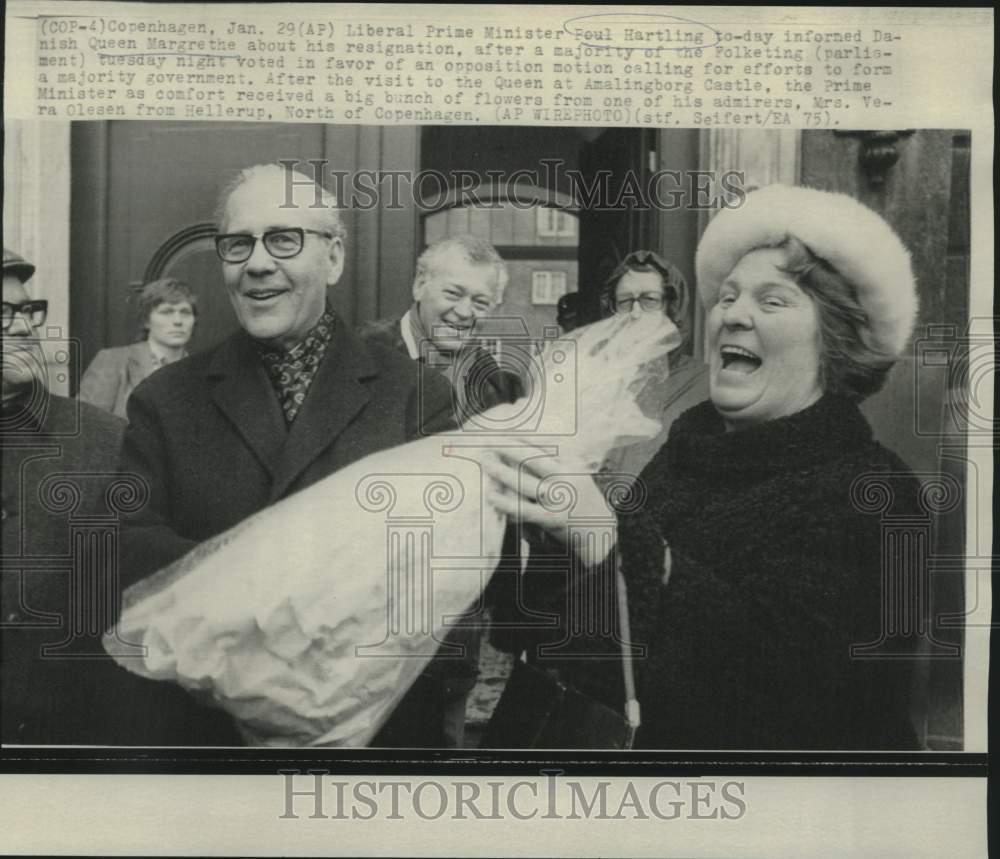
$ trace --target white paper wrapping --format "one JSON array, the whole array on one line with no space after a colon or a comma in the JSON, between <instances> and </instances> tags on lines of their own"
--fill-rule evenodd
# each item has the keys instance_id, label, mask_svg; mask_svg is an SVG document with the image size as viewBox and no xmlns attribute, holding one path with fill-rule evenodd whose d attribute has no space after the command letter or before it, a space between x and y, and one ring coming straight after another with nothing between
<instances>
[{"instance_id":1,"label":"white paper wrapping","mask_svg":"<svg viewBox=\"0 0 1000 859\"><path fill-rule=\"evenodd\" d=\"M477 602L498 561L506 519L483 500L488 479L479 463L492 449L530 444L554 447L570 471L593 473L618 439L656 435L661 425L641 413L636 401L652 362L680 342L676 328L659 313L637 318L617 317L580 329L565 339L545 344L529 394L538 399L542 383L546 418L523 422L526 402L499 406L459 432L426 438L373 455L262 511L126 592L116 640L106 637L109 653L123 640L145 645L145 659L120 658L126 668L149 678L174 682L206 696L232 714L252 744L287 746L363 746L369 742L437 650L453 618ZM502 427L502 435L482 432Z\"/></svg>"}]
</instances>

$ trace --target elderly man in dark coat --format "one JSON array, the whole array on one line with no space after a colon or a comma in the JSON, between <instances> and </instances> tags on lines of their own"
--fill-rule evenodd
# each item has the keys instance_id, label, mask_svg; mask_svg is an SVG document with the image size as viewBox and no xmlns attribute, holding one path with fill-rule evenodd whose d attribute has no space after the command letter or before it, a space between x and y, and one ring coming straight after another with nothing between
<instances>
[{"instance_id":1,"label":"elderly man in dark coat","mask_svg":"<svg viewBox=\"0 0 1000 859\"><path fill-rule=\"evenodd\" d=\"M182 556L200 542L227 530L265 507L370 454L403 443L420 434L454 426L450 392L445 380L418 367L395 351L359 339L329 307L326 293L339 282L345 264L344 234L334 198L306 177L271 164L244 169L223 196L217 249L222 262L224 283L242 329L217 347L164 368L141 384L130 398L122 461L123 471L141 476L149 486L149 504L125 523L122 569L130 582L146 576ZM377 738L375 745L442 746L441 678L428 675L420 678ZM350 528L350 522L324 522L319 511L315 520L301 523L303 528ZM225 743L227 738L191 735L185 745ZM331 559L331 575L350 575Z\"/></svg>"},{"instance_id":2,"label":"elderly man in dark coat","mask_svg":"<svg viewBox=\"0 0 1000 859\"><path fill-rule=\"evenodd\" d=\"M139 678L118 667L101 647L102 632L114 622L118 570L115 546L119 515L136 495L137 485L117 476L116 465L125 422L92 406L53 394L46 385L45 359L36 332L46 321L47 301L30 297L26 285L35 267L14 252L3 249L3 389L1 434L3 463L2 538L2 660L0 706L0 736L4 744L133 744L152 745L182 735L196 714L183 691ZM122 641L120 653L128 653L128 644Z\"/></svg>"}]
</instances>

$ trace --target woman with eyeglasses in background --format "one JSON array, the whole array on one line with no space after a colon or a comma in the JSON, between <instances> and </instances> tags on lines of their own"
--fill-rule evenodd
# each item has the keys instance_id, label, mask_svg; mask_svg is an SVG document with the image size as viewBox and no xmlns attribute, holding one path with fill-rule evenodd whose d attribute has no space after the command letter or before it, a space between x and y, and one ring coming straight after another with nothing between
<instances>
[{"instance_id":1,"label":"woman with eyeglasses in background","mask_svg":"<svg viewBox=\"0 0 1000 859\"><path fill-rule=\"evenodd\" d=\"M707 365L686 353L683 347L687 342L692 321L689 317L691 291L685 278L677 266L656 252L649 250L637 250L626 255L606 281L600 295L600 304L603 318L614 314L637 315L644 313L663 313L676 325L682 336L682 345L662 358L663 384L648 384L639 402L647 415L661 421L664 430L654 438L618 448L610 454L602 469L603 473L623 475L630 480L635 478L665 441L671 424L682 412L706 398L708 394Z\"/></svg>"},{"instance_id":2,"label":"woman with eyeglasses in background","mask_svg":"<svg viewBox=\"0 0 1000 859\"><path fill-rule=\"evenodd\" d=\"M106 349L99 352L83 375L79 395L80 399L121 417L125 418L128 397L137 385L162 366L179 360L187 355L187 345L192 337L197 315L197 298L187 284L175 278L163 278L145 285L139 294L137 339L131 345Z\"/></svg>"},{"instance_id":3,"label":"woman with eyeglasses in background","mask_svg":"<svg viewBox=\"0 0 1000 859\"><path fill-rule=\"evenodd\" d=\"M650 364L649 371L653 379L639 395L639 404L646 415L663 423L663 429L656 437L617 447L610 452L595 477L597 485L616 494L626 492L666 440L669 427L679 415L708 396L707 366L684 352L691 325L688 310L692 293L684 276L675 265L651 250L638 250L625 255L604 283L599 294L601 317L653 313L666 315L682 334L681 345ZM603 653L596 661L588 661L558 643L560 633L550 640L551 630L539 631L539 614L524 616L526 603L545 604L544 612L572 626L584 626L605 615L600 608L584 618L573 614L585 605L578 595L571 596L562 586L568 556L566 544L548 537L545 528L531 528L526 533L532 549L524 572L506 567L496 574L492 588L495 607L490 639L493 646L514 656L513 688L524 687L518 677L533 677L535 672L543 672L567 688L570 701L576 688L588 689L578 683L581 670L603 690L606 677L611 676L610 686L621 683L622 669L614 654ZM492 748L524 746L533 728L532 719L549 704L542 690L529 704L516 696L501 700L482 739L483 747ZM558 736L554 748L603 747L604 739L590 733L589 727L561 725L546 728L546 736L568 730L576 737ZM536 646L543 639L546 652ZM520 714L521 704L528 704Z\"/></svg>"},{"instance_id":4,"label":"woman with eyeglasses in background","mask_svg":"<svg viewBox=\"0 0 1000 859\"><path fill-rule=\"evenodd\" d=\"M655 252L648 250L639 250L630 253L621 261L608 278L601 293L602 316L606 317L614 313L664 312L679 328L684 321L689 300L687 281L676 266Z\"/></svg>"}]
</instances>

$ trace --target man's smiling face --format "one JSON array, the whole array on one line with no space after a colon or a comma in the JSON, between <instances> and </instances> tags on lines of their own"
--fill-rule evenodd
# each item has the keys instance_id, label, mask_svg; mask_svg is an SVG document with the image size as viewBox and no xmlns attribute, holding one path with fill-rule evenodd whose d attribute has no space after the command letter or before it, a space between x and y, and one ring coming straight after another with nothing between
<instances>
[{"instance_id":1,"label":"man's smiling face","mask_svg":"<svg viewBox=\"0 0 1000 859\"><path fill-rule=\"evenodd\" d=\"M413 293L420 326L439 351L452 352L461 350L466 343L476 321L490 313L497 303L499 287L499 270L495 264L470 262L460 249L453 248L434 261L433 268L415 284Z\"/></svg>"},{"instance_id":2,"label":"man's smiling face","mask_svg":"<svg viewBox=\"0 0 1000 859\"><path fill-rule=\"evenodd\" d=\"M254 338L288 349L300 343L324 312L328 288L337 283L343 270L344 251L341 239L307 232L301 252L292 258L278 259L270 254L259 237L266 232L294 227L330 234L331 219L329 210L310 207L316 198L313 189L297 186L293 207L281 207L286 198L286 183L284 175L272 174L253 177L233 191L226 205L222 232L248 234L258 237L249 259L241 263L223 263L223 276L229 296L241 326Z\"/></svg>"}]
</instances>

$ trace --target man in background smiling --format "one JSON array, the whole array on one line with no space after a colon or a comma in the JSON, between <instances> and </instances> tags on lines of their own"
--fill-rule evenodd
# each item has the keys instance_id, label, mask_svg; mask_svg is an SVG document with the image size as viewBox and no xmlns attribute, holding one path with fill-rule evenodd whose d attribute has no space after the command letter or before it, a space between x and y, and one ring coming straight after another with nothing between
<instances>
[{"instance_id":1,"label":"man in background smiling","mask_svg":"<svg viewBox=\"0 0 1000 859\"><path fill-rule=\"evenodd\" d=\"M418 259L413 287L413 304L402 317L375 320L359 327L359 334L370 342L379 343L439 371L452 385L456 418L459 423L500 403L512 403L524 394L520 377L502 368L493 356L478 344L478 324L494 313L502 301L508 276L505 263L489 241L470 235L458 235L431 244ZM461 648L461 657L449 660L439 659L429 670L443 674L445 743L449 748L464 748L467 700L478 679L482 625L472 616L453 627L445 641ZM517 542L512 532L505 537L504 556L517 559Z\"/></svg>"},{"instance_id":2,"label":"man in background smiling","mask_svg":"<svg viewBox=\"0 0 1000 859\"><path fill-rule=\"evenodd\" d=\"M414 302L402 317L378 320L361 325L358 332L365 338L407 354L411 359L429 364L451 381L458 413L461 419L477 414L501 402L512 402L523 395L523 386L518 375L501 368L493 356L478 344L483 321L494 313L502 301L508 277L505 263L490 243L473 235L458 235L432 244L418 259L412 293Z\"/></svg>"}]
</instances>

